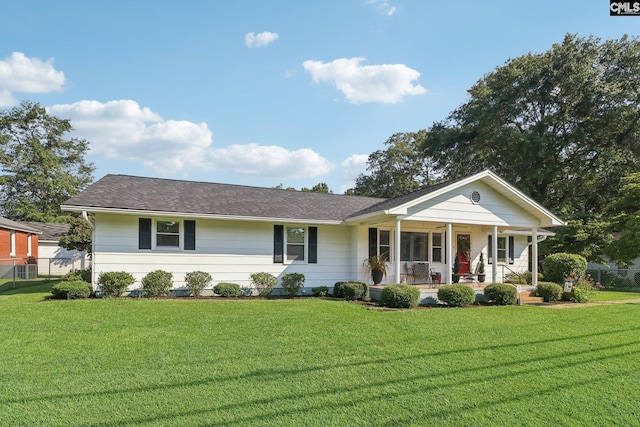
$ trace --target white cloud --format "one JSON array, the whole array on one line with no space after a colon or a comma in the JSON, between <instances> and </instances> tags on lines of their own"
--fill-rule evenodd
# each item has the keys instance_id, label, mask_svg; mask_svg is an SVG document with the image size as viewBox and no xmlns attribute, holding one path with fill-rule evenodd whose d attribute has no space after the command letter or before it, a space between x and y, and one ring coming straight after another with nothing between
<instances>
[{"instance_id":1,"label":"white cloud","mask_svg":"<svg viewBox=\"0 0 640 427\"><path fill-rule=\"evenodd\" d=\"M391 5L386 1L382 0L366 0L365 3L368 4L375 5L377 11L382 14L389 16L391 16L395 13L396 9L396 7Z\"/></svg>"},{"instance_id":2,"label":"white cloud","mask_svg":"<svg viewBox=\"0 0 640 427\"><path fill-rule=\"evenodd\" d=\"M370 155L360 154L354 154L342 162L341 165L344 170L343 184L341 188L341 192L343 192L355 185L355 181L360 173L365 173L367 168L367 162Z\"/></svg>"},{"instance_id":3,"label":"white cloud","mask_svg":"<svg viewBox=\"0 0 640 427\"><path fill-rule=\"evenodd\" d=\"M336 88L343 93L347 101L356 104L371 102L396 103L403 101L405 96L414 95L420 95L426 93L426 89L418 84L412 84L419 78L420 73L402 64L389 64L365 66L360 64L367 58L356 57L350 59L342 58L326 63L319 61L306 60L303 64L304 69L311 74L313 83L332 82Z\"/></svg>"},{"instance_id":4,"label":"white cloud","mask_svg":"<svg viewBox=\"0 0 640 427\"><path fill-rule=\"evenodd\" d=\"M70 119L75 131L74 136L88 140L90 144L90 154L94 156L143 162L144 166L162 175L172 175L194 171L204 171L225 170L247 175L287 178L294 177L314 177L328 172L333 168L329 162L310 149L291 151L278 146L260 146L255 144L235 145L224 148L213 148L212 143L212 134L206 123L198 123L176 120L166 120L148 108L142 108L133 100L117 100L104 103L96 101L81 101L73 104L48 106L47 111L54 116Z\"/></svg>"},{"instance_id":5,"label":"white cloud","mask_svg":"<svg viewBox=\"0 0 640 427\"><path fill-rule=\"evenodd\" d=\"M53 65L53 59L43 61L37 58L27 58L23 53L17 52L13 52L10 56L0 61L0 106L9 106L14 105L18 102L13 95L15 93L46 93L54 91L62 91L65 83L65 77L63 71L57 71Z\"/></svg>"},{"instance_id":6,"label":"white cloud","mask_svg":"<svg viewBox=\"0 0 640 427\"><path fill-rule=\"evenodd\" d=\"M328 173L333 169L333 165L327 160L312 150L307 148L291 151L279 146L262 146L255 144L233 145L228 147L214 150L212 159L218 168L248 175L255 175L284 178L303 178L314 177Z\"/></svg>"},{"instance_id":7,"label":"white cloud","mask_svg":"<svg viewBox=\"0 0 640 427\"><path fill-rule=\"evenodd\" d=\"M279 36L277 33L268 32L264 32L256 34L253 32L245 34L245 42L246 46L250 47L260 47L265 46L275 41Z\"/></svg>"}]
</instances>

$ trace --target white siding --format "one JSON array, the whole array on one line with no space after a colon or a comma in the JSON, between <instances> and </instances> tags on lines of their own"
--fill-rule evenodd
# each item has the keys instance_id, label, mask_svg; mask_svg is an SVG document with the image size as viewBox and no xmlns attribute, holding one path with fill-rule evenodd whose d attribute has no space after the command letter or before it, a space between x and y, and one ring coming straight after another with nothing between
<instances>
[{"instance_id":1,"label":"white siding","mask_svg":"<svg viewBox=\"0 0 640 427\"><path fill-rule=\"evenodd\" d=\"M298 272L306 275L305 288L324 285L332 287L336 281L351 280L354 273L353 268L354 260L350 226L318 226L318 263L297 262L281 264L273 262L273 223L212 220L196 220L196 250L166 249L138 250L138 216L96 214L94 267L97 277L101 272L114 271L127 271L135 277L136 282L130 289L139 289L141 279L152 270L161 269L173 273L174 289L183 288L185 273L198 270L205 271L212 275L214 285L220 282L231 282L246 286L250 285L250 273L268 272L278 277L285 273Z\"/></svg>"},{"instance_id":2,"label":"white siding","mask_svg":"<svg viewBox=\"0 0 640 427\"><path fill-rule=\"evenodd\" d=\"M57 243L49 243L40 241L38 247L38 275L63 275L68 273L73 270L88 268L91 264L91 260L84 251L68 250L57 245Z\"/></svg>"},{"instance_id":3,"label":"white siding","mask_svg":"<svg viewBox=\"0 0 640 427\"><path fill-rule=\"evenodd\" d=\"M539 227L539 220L513 203L484 183L478 181L434 198L410 208L406 220L427 221L450 222L460 224L493 225L519 227ZM471 198L472 191L478 191L482 197L478 204L472 203Z\"/></svg>"}]
</instances>

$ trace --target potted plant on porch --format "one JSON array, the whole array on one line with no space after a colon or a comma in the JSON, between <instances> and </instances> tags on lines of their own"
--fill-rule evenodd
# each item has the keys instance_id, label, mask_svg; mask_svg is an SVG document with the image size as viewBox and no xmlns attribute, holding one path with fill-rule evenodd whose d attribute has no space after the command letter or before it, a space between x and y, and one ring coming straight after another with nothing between
<instances>
[{"instance_id":1,"label":"potted plant on porch","mask_svg":"<svg viewBox=\"0 0 640 427\"><path fill-rule=\"evenodd\" d=\"M375 255L371 257L364 260L364 267L371 272L373 282L376 285L380 284L383 278L387 273L387 258L383 255Z\"/></svg>"},{"instance_id":2,"label":"potted plant on porch","mask_svg":"<svg viewBox=\"0 0 640 427\"><path fill-rule=\"evenodd\" d=\"M485 267L483 256L482 252L481 251L479 262L477 268L478 282L482 283L486 280Z\"/></svg>"},{"instance_id":3,"label":"potted plant on porch","mask_svg":"<svg viewBox=\"0 0 640 427\"><path fill-rule=\"evenodd\" d=\"M459 272L460 270L460 266L459 257L457 253L456 254L452 268L452 283L458 283L459 281L460 276Z\"/></svg>"}]
</instances>

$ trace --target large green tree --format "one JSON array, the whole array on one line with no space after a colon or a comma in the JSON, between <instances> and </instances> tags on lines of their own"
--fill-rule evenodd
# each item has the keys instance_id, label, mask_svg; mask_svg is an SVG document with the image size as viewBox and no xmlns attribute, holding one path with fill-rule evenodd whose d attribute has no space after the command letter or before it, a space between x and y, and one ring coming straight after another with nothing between
<instances>
[{"instance_id":1,"label":"large green tree","mask_svg":"<svg viewBox=\"0 0 640 427\"><path fill-rule=\"evenodd\" d=\"M0 111L0 193L0 215L19 221L62 222L68 214L63 214L60 209L62 203L92 182L93 165L84 160L88 150L88 142L82 139L70 138L66 136L72 129L70 121L48 115L45 109L37 103L24 101L20 105L5 111Z\"/></svg>"},{"instance_id":2,"label":"large green tree","mask_svg":"<svg viewBox=\"0 0 640 427\"><path fill-rule=\"evenodd\" d=\"M422 145L426 135L426 131L422 130L417 132L397 133L391 136L385 143L386 149L376 151L369 155L367 163L367 173L360 174L356 179L355 187L347 190L345 194L389 198L409 193L435 183L429 160L422 151Z\"/></svg>"},{"instance_id":3,"label":"large green tree","mask_svg":"<svg viewBox=\"0 0 640 427\"><path fill-rule=\"evenodd\" d=\"M613 260L622 265L627 265L640 256L640 172L636 172L623 178L622 185L615 195L608 209L612 216L609 226L609 231L616 234L616 238L606 247L606 254Z\"/></svg>"},{"instance_id":4,"label":"large green tree","mask_svg":"<svg viewBox=\"0 0 640 427\"><path fill-rule=\"evenodd\" d=\"M482 78L469 91L469 100L450 114L445 121L434 124L429 130L423 146L425 155L434 159L436 171L451 179L489 168L571 223L576 231L574 235L565 233L562 238L565 244L558 245L559 241L549 242L558 248L580 245L581 239L591 239L585 254L592 259L601 253L607 239L603 233L587 237L594 225L607 221L605 211L611 192L619 186L622 177L639 169L640 162L640 41L636 38L625 36L617 40L602 41L594 37L583 38L568 34L561 42L542 54L529 54L510 60ZM603 227L596 225L594 231Z\"/></svg>"}]
</instances>

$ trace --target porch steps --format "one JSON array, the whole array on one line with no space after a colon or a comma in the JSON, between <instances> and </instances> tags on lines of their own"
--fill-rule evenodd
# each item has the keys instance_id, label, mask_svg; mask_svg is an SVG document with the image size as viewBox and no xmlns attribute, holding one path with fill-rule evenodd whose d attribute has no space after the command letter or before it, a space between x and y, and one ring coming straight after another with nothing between
<instances>
[{"instance_id":1,"label":"porch steps","mask_svg":"<svg viewBox=\"0 0 640 427\"><path fill-rule=\"evenodd\" d=\"M539 297L535 295L535 292L529 291L523 291L520 295L521 304L540 304L544 302L544 298L543 297Z\"/></svg>"}]
</instances>

